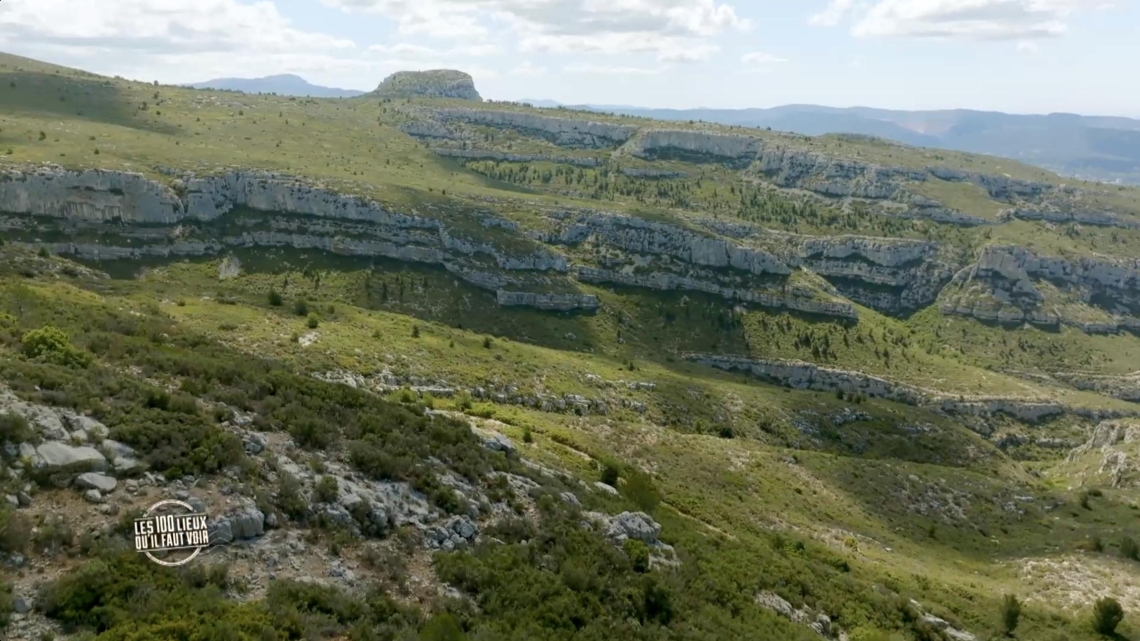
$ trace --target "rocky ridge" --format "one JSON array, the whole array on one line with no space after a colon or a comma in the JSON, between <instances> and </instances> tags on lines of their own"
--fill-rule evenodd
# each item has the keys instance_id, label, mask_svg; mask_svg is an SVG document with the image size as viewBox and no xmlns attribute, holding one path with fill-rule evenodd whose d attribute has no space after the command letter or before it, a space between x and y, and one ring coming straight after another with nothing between
<instances>
[{"instance_id":1,"label":"rocky ridge","mask_svg":"<svg viewBox=\"0 0 1140 641\"><path fill-rule=\"evenodd\" d=\"M1073 259L1040 255L1020 246L986 246L979 251L974 263L956 273L940 305L942 313L970 316L983 320L1004 323L1029 323L1046 326L1054 326L1062 323L1074 326L1088 333L1107 333L1140 328L1140 260L1087 256ZM1072 315L1050 304L1040 283L1048 283L1088 307L1102 310L1101 318L1092 320Z\"/></svg>"},{"instance_id":2,"label":"rocky ridge","mask_svg":"<svg viewBox=\"0 0 1140 641\"><path fill-rule=\"evenodd\" d=\"M830 198L855 198L891 204L883 213L962 226L990 225L1014 217L1027 220L1072 221L1129 228L1140 225L1114 213L1085 211L1076 202L1079 190L1001 175L934 166L915 168L883 165L852 158L825 154L748 133L701 129L666 128L599 121L575 115L548 115L544 112L500 109L444 108L421 110L399 127L411 136L426 140L462 142L463 149L444 146L434 149L443 155L530 163L532 156L479 147L483 138L458 125L488 126L510 130L563 147L606 151L613 161L625 156L651 160L677 158L693 162L713 162L743 169L745 176L757 178L783 188L804 190ZM931 181L973 184L996 201L1013 205L1003 213L995 208L994 217L982 217L957 211L932 198L920 195L912 186ZM605 163L607 156L579 157L545 154L533 159L589 166Z\"/></svg>"},{"instance_id":3,"label":"rocky ridge","mask_svg":"<svg viewBox=\"0 0 1140 641\"><path fill-rule=\"evenodd\" d=\"M1140 425L1131 420L1110 420L1099 423L1092 431L1087 441L1070 452L1067 457L1068 464L1078 462L1090 455L1100 454L1101 459L1094 475L1106 478L1113 488L1135 485L1137 475L1136 454L1134 443L1140 442Z\"/></svg>"},{"instance_id":4,"label":"rocky ridge","mask_svg":"<svg viewBox=\"0 0 1140 641\"><path fill-rule=\"evenodd\" d=\"M1130 416L1140 416L1140 411L1102 410L1071 406L1061 403L1013 397L993 397L956 395L889 380L862 372L825 367L804 361L772 359L759 359L729 355L685 354L685 360L728 371L742 371L765 381L793 388L830 392L840 391L849 394L880 398L909 405L924 407L950 414L973 416L989 416L1001 413L1027 423L1037 422L1066 414L1097 420Z\"/></svg>"},{"instance_id":5,"label":"rocky ridge","mask_svg":"<svg viewBox=\"0 0 1140 641\"><path fill-rule=\"evenodd\" d=\"M36 247L40 236L61 230L65 239L46 243L53 252L98 260L219 255L236 248L283 247L318 250L347 256L380 257L442 266L461 280L495 293L499 303L562 311L598 309L596 296L571 292L551 293L553 279L572 290L574 281L699 292L773 308L852 319L858 316L848 299L887 314L907 313L935 302L953 278L940 305L943 311L1003 322L1069 323L1091 333L1140 328L1140 269L1136 260L1085 257L1074 259L1040 256L1017 246L987 247L965 269L952 249L930 241L856 236L811 237L774 231L748 224L699 219L687 226L592 210L545 212L551 224L540 232L480 219L486 229L508 229L520 243L507 249L457 230L429 212L396 212L376 202L279 174L257 171L232 171L210 176L182 175L167 185L138 174L103 170L69 171L49 167L26 171L8 170L0 174L0 226L15 233L14 241ZM1050 308L1035 281L1047 281L1111 320L1077 318ZM992 183L997 193L1021 193L1029 188ZM801 272L822 276L805 287Z\"/></svg>"},{"instance_id":6,"label":"rocky ridge","mask_svg":"<svg viewBox=\"0 0 1140 641\"><path fill-rule=\"evenodd\" d=\"M0 211L24 215L0 221L1 228L37 230L53 219L62 222L72 235L109 231L122 236L124 224L133 225L125 232L141 242L115 244L74 240L47 243L52 252L98 260L215 255L236 247L285 247L322 250L349 256L376 256L439 265L477 287L497 291L513 283L526 283L510 276L511 272L568 272L569 264L563 255L536 246L531 254L506 253L491 245L455 235L442 221L429 217L394 213L377 203L271 173L234 171L217 176L179 178L169 187L138 174L97 170L78 172L42 168L32 172L8 171L0 178ZM286 213L304 218L275 216L253 220L238 216L234 228L249 227L249 231L194 237L196 225L212 223L237 208ZM589 308L586 299L554 295L540 299L550 308ZM508 292L503 299L519 305L530 299Z\"/></svg>"}]
</instances>

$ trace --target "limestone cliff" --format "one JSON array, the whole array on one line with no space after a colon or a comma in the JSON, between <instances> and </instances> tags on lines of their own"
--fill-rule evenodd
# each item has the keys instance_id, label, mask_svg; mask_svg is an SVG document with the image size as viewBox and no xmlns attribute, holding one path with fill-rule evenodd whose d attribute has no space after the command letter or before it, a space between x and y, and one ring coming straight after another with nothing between
<instances>
[{"instance_id":1,"label":"limestone cliff","mask_svg":"<svg viewBox=\"0 0 1140 641\"><path fill-rule=\"evenodd\" d=\"M594 148L608 147L628 140L637 130L636 126L605 123L576 118L548 116L524 111L450 108L436 110L433 115L442 122L457 121L473 124L518 130L565 147Z\"/></svg>"},{"instance_id":2,"label":"limestone cliff","mask_svg":"<svg viewBox=\"0 0 1140 641\"><path fill-rule=\"evenodd\" d=\"M540 238L546 242L574 247L587 246L607 250L601 266L575 269L580 280L667 289L698 291L768 306L850 318L858 316L851 305L787 288L787 277L803 268L825 277L841 294L886 313L899 313L932 303L955 269L944 261L936 244L922 241L851 236L811 237L778 232L748 225L701 221L712 234L655 221L601 212L579 215L564 213L555 217L561 222L556 232Z\"/></svg>"},{"instance_id":3,"label":"limestone cliff","mask_svg":"<svg viewBox=\"0 0 1140 641\"><path fill-rule=\"evenodd\" d=\"M1140 260L1090 256L1071 259L1039 255L1019 246L988 246L979 251L975 262L956 274L940 305L942 313L972 316L980 319L1005 323L1031 323L1043 325L1069 324L1089 332L1100 333L1140 327Z\"/></svg>"},{"instance_id":4,"label":"limestone cliff","mask_svg":"<svg viewBox=\"0 0 1140 641\"><path fill-rule=\"evenodd\" d=\"M321 250L342 255L386 258L439 265L466 282L495 292L504 287L525 288L530 280L513 274L569 272L567 257L531 242L532 249L507 252L456 233L438 219L392 212L374 201L344 194L273 173L235 171L216 176L179 178L169 187L138 174L96 170L77 172L48 168L30 172L8 171L0 178L0 211L9 215L0 220L0 227L17 234L16 242L28 245L45 244L33 240L44 231L61 231L68 239L46 243L53 252L97 260L215 255L236 247L284 247ZM560 309L544 299L507 298L510 304L526 304L527 299L541 302L544 309ZM236 207L289 216L238 213ZM223 229L210 226L224 217L228 224ZM573 308L590 308L585 302Z\"/></svg>"}]
</instances>

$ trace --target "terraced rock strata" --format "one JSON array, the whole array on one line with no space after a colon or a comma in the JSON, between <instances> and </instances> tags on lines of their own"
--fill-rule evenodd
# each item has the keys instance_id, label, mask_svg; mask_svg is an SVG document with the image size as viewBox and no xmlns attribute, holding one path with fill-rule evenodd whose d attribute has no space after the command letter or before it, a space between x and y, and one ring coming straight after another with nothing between
<instances>
[{"instance_id":1,"label":"terraced rock strata","mask_svg":"<svg viewBox=\"0 0 1140 641\"><path fill-rule=\"evenodd\" d=\"M728 371L743 371L763 380L792 388L860 395L885 399L910 405L932 408L946 413L985 416L1002 413L1021 421L1030 423L1065 414L1098 420L1140 415L1140 411L1097 410L1051 402L1005 397L966 397L897 382L862 372L825 367L804 361L769 359L756 359L738 356L701 354L685 354L685 360Z\"/></svg>"},{"instance_id":2,"label":"terraced rock strata","mask_svg":"<svg viewBox=\"0 0 1140 641\"><path fill-rule=\"evenodd\" d=\"M1048 326L1063 323L1077 327L1089 333L1107 333L1140 328L1140 260L1087 256L1072 259L1040 255L1018 246L989 246L979 251L974 263L956 273L940 307L943 313L970 316L983 320L1014 324L1025 322ZM1057 288L1066 299L1100 313L1093 317L1078 315L1071 306L1059 304L1043 292L1048 287Z\"/></svg>"}]
</instances>

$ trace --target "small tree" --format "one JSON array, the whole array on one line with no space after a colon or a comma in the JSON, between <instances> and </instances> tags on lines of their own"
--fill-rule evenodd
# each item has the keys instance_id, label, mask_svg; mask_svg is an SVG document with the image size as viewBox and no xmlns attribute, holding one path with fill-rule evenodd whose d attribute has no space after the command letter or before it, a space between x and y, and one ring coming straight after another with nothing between
<instances>
[{"instance_id":1,"label":"small tree","mask_svg":"<svg viewBox=\"0 0 1140 641\"><path fill-rule=\"evenodd\" d=\"M656 487L649 475L639 471L634 471L627 475L622 488L623 494L628 498L641 510L649 514L653 514L662 499L660 492Z\"/></svg>"},{"instance_id":2,"label":"small tree","mask_svg":"<svg viewBox=\"0 0 1140 641\"><path fill-rule=\"evenodd\" d=\"M1098 600L1094 605L1093 612L1092 624L1095 631L1103 635L1110 636L1114 635L1117 627L1125 616L1122 607L1115 599L1109 597L1105 597Z\"/></svg>"},{"instance_id":3,"label":"small tree","mask_svg":"<svg viewBox=\"0 0 1140 641\"><path fill-rule=\"evenodd\" d=\"M604 465L600 478L601 482L612 487L616 487L620 473L615 465L608 463Z\"/></svg>"},{"instance_id":4,"label":"small tree","mask_svg":"<svg viewBox=\"0 0 1140 641\"><path fill-rule=\"evenodd\" d=\"M1021 612L1021 606L1019 601L1015 595L1004 595L1001 610L1002 625L1006 635L1012 635L1018 625Z\"/></svg>"},{"instance_id":5,"label":"small tree","mask_svg":"<svg viewBox=\"0 0 1140 641\"><path fill-rule=\"evenodd\" d=\"M314 313L309 313L307 320L307 327L311 329L315 329L320 325L320 320L318 316Z\"/></svg>"},{"instance_id":6,"label":"small tree","mask_svg":"<svg viewBox=\"0 0 1140 641\"><path fill-rule=\"evenodd\" d=\"M420 334L420 331L418 325L414 325L413 328L412 333L412 337L415 338L419 338Z\"/></svg>"},{"instance_id":7,"label":"small tree","mask_svg":"<svg viewBox=\"0 0 1140 641\"><path fill-rule=\"evenodd\" d=\"M492 341L490 337L485 337L483 340L482 344L485 349L490 349L492 345Z\"/></svg>"},{"instance_id":8,"label":"small tree","mask_svg":"<svg viewBox=\"0 0 1140 641\"><path fill-rule=\"evenodd\" d=\"M280 293L275 290L277 289L270 289L268 296L268 301L271 306L275 307L279 307L283 305L283 299Z\"/></svg>"},{"instance_id":9,"label":"small tree","mask_svg":"<svg viewBox=\"0 0 1140 641\"><path fill-rule=\"evenodd\" d=\"M309 313L309 309L306 301L302 299L297 301L294 306L294 313L298 316L307 316Z\"/></svg>"}]
</instances>

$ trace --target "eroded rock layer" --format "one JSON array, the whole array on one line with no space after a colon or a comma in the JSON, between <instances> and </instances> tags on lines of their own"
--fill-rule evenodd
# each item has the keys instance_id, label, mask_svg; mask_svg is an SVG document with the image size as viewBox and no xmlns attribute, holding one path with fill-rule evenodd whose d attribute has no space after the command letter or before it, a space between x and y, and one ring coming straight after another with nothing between
<instances>
[{"instance_id":1,"label":"eroded rock layer","mask_svg":"<svg viewBox=\"0 0 1140 641\"><path fill-rule=\"evenodd\" d=\"M1140 328L1140 260L1092 256L1069 258L1039 255L1022 247L1006 245L985 247L979 251L974 262L955 275L940 306L943 313L971 316L982 320L1013 324L1025 322L1047 326L1065 323L1090 333L1106 333Z\"/></svg>"}]
</instances>

